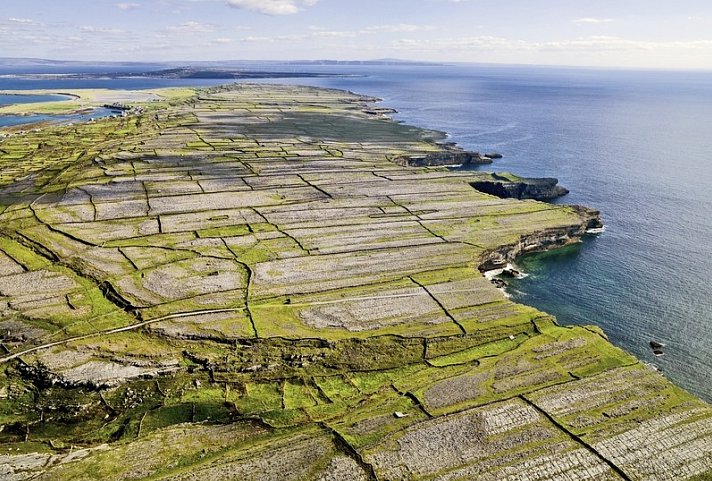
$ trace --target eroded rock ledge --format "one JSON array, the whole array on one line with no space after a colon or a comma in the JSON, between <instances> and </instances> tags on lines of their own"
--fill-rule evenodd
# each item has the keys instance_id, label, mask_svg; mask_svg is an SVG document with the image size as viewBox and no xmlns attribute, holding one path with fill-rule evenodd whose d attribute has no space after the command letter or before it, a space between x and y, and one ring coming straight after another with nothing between
<instances>
[{"instance_id":1,"label":"eroded rock ledge","mask_svg":"<svg viewBox=\"0 0 712 481\"><path fill-rule=\"evenodd\" d=\"M484 156L477 152L469 152L453 147L446 148L444 146L442 151L427 153L423 155L405 155L394 157L393 160L396 164L411 167L444 166L454 166L463 165L461 166L490 164L493 162L492 158Z\"/></svg>"},{"instance_id":2,"label":"eroded rock ledge","mask_svg":"<svg viewBox=\"0 0 712 481\"><path fill-rule=\"evenodd\" d=\"M492 173L490 179L479 180L472 183L473 187L482 192L497 196L501 198L526 199L543 200L541 201L551 200L565 195L569 193L568 189L558 185L558 179L554 178L525 178L506 173L504 174Z\"/></svg>"},{"instance_id":3,"label":"eroded rock ledge","mask_svg":"<svg viewBox=\"0 0 712 481\"><path fill-rule=\"evenodd\" d=\"M570 206L580 217L580 223L565 227L547 229L523 236L514 244L500 246L483 254L479 268L483 272L501 268L512 262L521 255L547 251L580 242L582 238L589 230L603 227L600 211L581 206Z\"/></svg>"}]
</instances>

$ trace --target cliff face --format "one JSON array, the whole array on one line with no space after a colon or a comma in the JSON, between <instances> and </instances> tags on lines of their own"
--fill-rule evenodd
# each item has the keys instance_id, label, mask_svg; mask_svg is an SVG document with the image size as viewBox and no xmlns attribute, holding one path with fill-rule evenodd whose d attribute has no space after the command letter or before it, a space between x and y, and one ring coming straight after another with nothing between
<instances>
[{"instance_id":1,"label":"cliff face","mask_svg":"<svg viewBox=\"0 0 712 481\"><path fill-rule=\"evenodd\" d=\"M481 164L491 164L493 159L476 152L470 152L453 149L448 149L440 152L428 153L424 155L412 156L399 156L393 159L393 162L399 165L413 167L436 166L476 165Z\"/></svg>"},{"instance_id":2,"label":"cliff face","mask_svg":"<svg viewBox=\"0 0 712 481\"><path fill-rule=\"evenodd\" d=\"M558 179L554 178L524 178L508 175L492 174L492 180L485 180L473 182L471 185L478 190L502 198L545 200L550 200L568 194L568 190L558 184Z\"/></svg>"},{"instance_id":3,"label":"cliff face","mask_svg":"<svg viewBox=\"0 0 712 481\"><path fill-rule=\"evenodd\" d=\"M504 245L488 251L482 255L479 270L484 271L500 268L515 260L519 255L550 250L579 242L583 236L589 230L603 227L599 211L581 206L570 206L579 216L580 222L568 226L545 229L535 233L523 235L518 242L514 244Z\"/></svg>"}]
</instances>

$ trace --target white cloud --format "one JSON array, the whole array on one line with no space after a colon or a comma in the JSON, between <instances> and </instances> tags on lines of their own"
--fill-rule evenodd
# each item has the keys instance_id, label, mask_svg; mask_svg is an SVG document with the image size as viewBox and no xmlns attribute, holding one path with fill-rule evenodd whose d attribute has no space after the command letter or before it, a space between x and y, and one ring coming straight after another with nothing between
<instances>
[{"instance_id":1,"label":"white cloud","mask_svg":"<svg viewBox=\"0 0 712 481\"><path fill-rule=\"evenodd\" d=\"M273 43L279 39L275 37L261 36L249 36L241 39L241 42L248 43Z\"/></svg>"},{"instance_id":2,"label":"white cloud","mask_svg":"<svg viewBox=\"0 0 712 481\"><path fill-rule=\"evenodd\" d=\"M508 38L489 36L474 36L472 37L464 37L440 39L400 39L393 42L392 46L397 49L402 50L410 50L424 52L451 51L492 50L526 50L532 48L532 46L523 41L506 39Z\"/></svg>"},{"instance_id":3,"label":"white cloud","mask_svg":"<svg viewBox=\"0 0 712 481\"><path fill-rule=\"evenodd\" d=\"M358 35L356 32L344 31L332 31L322 30L320 31L316 31L309 34L308 35L294 36L295 39L304 40L314 38L352 38Z\"/></svg>"},{"instance_id":4,"label":"white cloud","mask_svg":"<svg viewBox=\"0 0 712 481\"><path fill-rule=\"evenodd\" d=\"M412 32L425 31L430 31L435 30L435 27L430 25L401 24L400 24L393 25L380 25L368 27L363 30L366 32L373 32L396 33Z\"/></svg>"},{"instance_id":5,"label":"white cloud","mask_svg":"<svg viewBox=\"0 0 712 481\"><path fill-rule=\"evenodd\" d=\"M27 26L44 26L44 24L35 20L27 18L21 18L11 17L7 19L7 21L12 24Z\"/></svg>"},{"instance_id":6,"label":"white cloud","mask_svg":"<svg viewBox=\"0 0 712 481\"><path fill-rule=\"evenodd\" d=\"M358 32L345 31L331 31L320 29L316 27L311 27L309 32L303 34L272 36L250 36L239 39L243 42L248 43L254 43L299 42L320 39L355 38L358 34Z\"/></svg>"},{"instance_id":7,"label":"white cloud","mask_svg":"<svg viewBox=\"0 0 712 481\"><path fill-rule=\"evenodd\" d=\"M171 26L166 28L167 31L172 33L183 34L210 33L215 31L215 26L213 25L194 21L191 21L178 25Z\"/></svg>"},{"instance_id":8,"label":"white cloud","mask_svg":"<svg viewBox=\"0 0 712 481\"><path fill-rule=\"evenodd\" d=\"M141 4L137 3L130 2L126 3L118 3L114 6L122 10L129 10L136 9L141 7Z\"/></svg>"},{"instance_id":9,"label":"white cloud","mask_svg":"<svg viewBox=\"0 0 712 481\"><path fill-rule=\"evenodd\" d=\"M684 50L693 50L708 49L712 48L712 40L670 41L653 41L635 40L609 36L592 36L592 37L570 40L532 44L536 48L542 50L587 51L596 51L600 52L611 51L648 51L653 52L670 49L677 51Z\"/></svg>"},{"instance_id":10,"label":"white cloud","mask_svg":"<svg viewBox=\"0 0 712 481\"><path fill-rule=\"evenodd\" d=\"M655 52L663 50L682 51L712 49L712 40L670 41L656 41L636 40L610 36L593 36L559 41L539 42L534 42L490 36L476 36L472 37L444 38L435 40L429 39L401 39L393 42L392 47L399 50L419 52L463 51L468 52L476 50L481 51L520 51L539 52L548 51L571 52L608 52L617 51L640 52L644 51Z\"/></svg>"},{"instance_id":11,"label":"white cloud","mask_svg":"<svg viewBox=\"0 0 712 481\"><path fill-rule=\"evenodd\" d=\"M300 12L303 8L315 5L319 0L227 0L228 5L233 7L257 12L268 15L291 15Z\"/></svg>"},{"instance_id":12,"label":"white cloud","mask_svg":"<svg viewBox=\"0 0 712 481\"><path fill-rule=\"evenodd\" d=\"M45 35L26 35L19 38L19 41L23 43L29 43L35 45L47 45L52 44L54 40L53 37Z\"/></svg>"},{"instance_id":13,"label":"white cloud","mask_svg":"<svg viewBox=\"0 0 712 481\"><path fill-rule=\"evenodd\" d=\"M87 33L106 34L117 35L125 33L125 31L121 29L109 27L84 26L83 26L79 28L82 32Z\"/></svg>"},{"instance_id":14,"label":"white cloud","mask_svg":"<svg viewBox=\"0 0 712 481\"><path fill-rule=\"evenodd\" d=\"M600 24L611 23L615 21L614 19L610 18L587 17L581 17L573 20L574 23L581 24Z\"/></svg>"}]
</instances>

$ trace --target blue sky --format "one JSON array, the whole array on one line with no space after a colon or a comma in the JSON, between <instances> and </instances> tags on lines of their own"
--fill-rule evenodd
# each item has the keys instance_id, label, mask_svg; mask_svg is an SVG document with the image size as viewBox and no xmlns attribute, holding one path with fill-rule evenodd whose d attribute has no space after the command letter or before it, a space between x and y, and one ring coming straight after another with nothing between
<instances>
[{"instance_id":1,"label":"blue sky","mask_svg":"<svg viewBox=\"0 0 712 481\"><path fill-rule=\"evenodd\" d=\"M703 0L313 0L2 0L0 15L0 56L82 60L156 61L165 60L256 60L333 59L354 60L393 58L419 60L658 68L712 69L712 1Z\"/></svg>"}]
</instances>

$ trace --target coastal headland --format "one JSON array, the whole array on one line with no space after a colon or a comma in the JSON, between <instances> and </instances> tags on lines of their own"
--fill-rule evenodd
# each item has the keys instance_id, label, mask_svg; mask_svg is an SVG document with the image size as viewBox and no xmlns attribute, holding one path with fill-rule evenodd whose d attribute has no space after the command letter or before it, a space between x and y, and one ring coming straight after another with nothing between
<instances>
[{"instance_id":1,"label":"coastal headland","mask_svg":"<svg viewBox=\"0 0 712 481\"><path fill-rule=\"evenodd\" d=\"M67 126L49 126L0 140L0 478L16 480L312 480L316 481L453 480L712 480L712 408L607 341L604 331L592 326L560 327L550 315L508 299L481 271L505 266L521 253L552 249L580 241L589 229L601 226L598 211L519 198L564 194L552 179L523 179L507 174L447 170L447 158L487 163L492 160L442 143L443 134L397 123L372 106L375 99L341 91L299 87L241 84L196 91L145 102L139 114Z\"/></svg>"}]
</instances>

